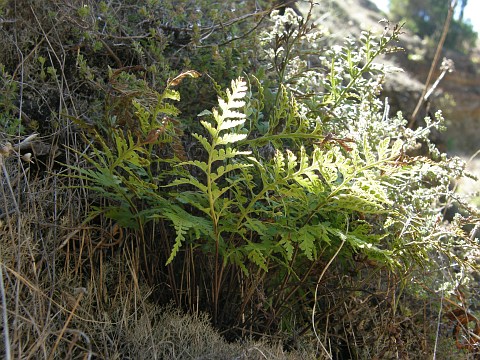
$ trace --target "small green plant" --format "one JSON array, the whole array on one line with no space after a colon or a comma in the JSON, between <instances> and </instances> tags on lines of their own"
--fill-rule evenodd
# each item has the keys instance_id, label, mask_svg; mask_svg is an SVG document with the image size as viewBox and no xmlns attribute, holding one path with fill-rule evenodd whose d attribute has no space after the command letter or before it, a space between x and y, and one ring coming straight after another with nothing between
<instances>
[{"instance_id":1,"label":"small green plant","mask_svg":"<svg viewBox=\"0 0 480 360\"><path fill-rule=\"evenodd\" d=\"M8 135L22 135L24 132L24 127L21 121L20 110L15 105L15 101L18 88L17 83L12 79L11 75L6 72L4 65L0 64L0 82L1 80L0 89L0 123L4 132Z\"/></svg>"}]
</instances>

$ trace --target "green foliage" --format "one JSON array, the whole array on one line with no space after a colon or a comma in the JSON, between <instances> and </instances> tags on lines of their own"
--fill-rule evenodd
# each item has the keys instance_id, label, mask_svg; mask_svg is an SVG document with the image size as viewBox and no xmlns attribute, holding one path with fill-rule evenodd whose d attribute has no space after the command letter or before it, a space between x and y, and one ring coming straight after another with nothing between
<instances>
[{"instance_id":1,"label":"green foliage","mask_svg":"<svg viewBox=\"0 0 480 360\"><path fill-rule=\"evenodd\" d=\"M16 82L14 82L11 76L6 72L5 67L0 64L0 82L1 80L0 89L0 124L4 132L8 135L22 135L24 132L24 128L21 122L21 118L19 115L19 110L15 105L15 100L18 89Z\"/></svg>"},{"instance_id":2,"label":"green foliage","mask_svg":"<svg viewBox=\"0 0 480 360\"><path fill-rule=\"evenodd\" d=\"M106 119L98 123L98 129L78 118L71 117L72 121L89 132L93 137L92 154L77 152L90 166L79 168L79 179L86 180L92 190L113 201L109 206L98 209L92 216L103 213L108 217L117 221L122 227L143 228L147 219L141 210L142 202L163 201L160 193L156 192L163 176L167 176L168 172L163 165L184 156L179 136L181 132L176 121L169 117L178 115L179 111L170 101L180 101L180 94L172 88L177 85L186 77L196 78L200 75L194 71L185 71L170 81L164 91L160 93L148 87L146 83L128 74L120 74L115 82L117 86L123 83L122 92L136 94L129 97L135 120L125 124L121 128L117 123L119 119L114 115L116 108L108 106L105 113ZM172 152L165 159L159 151L165 145L172 145ZM161 169L165 170L162 174L158 173Z\"/></svg>"},{"instance_id":3,"label":"green foliage","mask_svg":"<svg viewBox=\"0 0 480 360\"><path fill-rule=\"evenodd\" d=\"M197 177L190 174L186 177L179 177L167 186L191 185L196 189L192 192L175 195L184 203L189 204L201 211L208 217L210 224L209 228L201 227L197 229L207 230L204 235L211 236L217 253L225 247L223 236L232 227L235 214L230 210L234 202L225 197L228 192L238 188L238 184L244 180L242 177L233 177L232 174L239 170L243 170L250 165L234 161L238 156L248 154L250 152L238 151L230 146L235 143L245 138L246 134L232 132L231 129L238 128L245 123L245 115L235 110L244 105L243 98L247 89L244 82L238 81L232 83L232 91L227 90L227 97L226 101L219 98L220 111L215 109L211 112L205 112L201 115L211 115L214 120L214 124L204 120L200 122L210 135L210 141L201 134L192 134L200 143L208 155L208 159L204 161L197 160L182 162L177 166L190 166L196 168L202 173L200 177L204 182L199 181ZM184 239L181 233L185 227L183 218L177 218L174 224L177 230L177 237L174 249L178 250L180 245L179 241ZM167 263L174 259L175 250L170 257ZM198 226L194 222L185 226L192 227ZM230 180L223 184L225 178Z\"/></svg>"},{"instance_id":4,"label":"green foliage","mask_svg":"<svg viewBox=\"0 0 480 360\"><path fill-rule=\"evenodd\" d=\"M122 126L124 121L133 118L132 113L120 111L124 105L130 111L133 92L125 93L112 83L111 72L127 74L142 79L151 89L164 89L167 82L185 69L193 69L207 73L222 86L227 86L230 80L242 74L249 59L248 46L257 43L252 31L266 14L256 10L254 3L228 0L213 8L208 0L197 1L193 7L190 0L168 1L123 1L117 4L106 1L89 0L68 7L43 0L35 2L32 11L30 1L22 0L16 3L6 2L2 8L7 20L1 28L0 49L0 63L13 78L12 84L24 84L21 74L28 74L29 86L17 87L12 94L14 105L22 105L26 108L21 110L29 117L10 116L9 110L5 111L4 122L13 129L17 126L14 120L24 128L31 127L40 132L48 132L55 123L57 129L68 125L69 116L86 119L94 126L108 128L110 124L104 124L106 104L117 111L117 126ZM184 98L178 107L185 119L192 119L196 114L215 101L215 94L210 91L209 77L205 76L198 82L183 82L177 90L198 94L195 98ZM62 88L65 82L76 86ZM58 16L60 6L62 16ZM23 94L23 102L18 98ZM57 32L60 36L52 37Z\"/></svg>"},{"instance_id":5,"label":"green foliage","mask_svg":"<svg viewBox=\"0 0 480 360\"><path fill-rule=\"evenodd\" d=\"M88 187L110 201L107 206L97 207L97 212L115 220L122 226L143 230L147 223L171 225L161 239L168 247L168 254L160 254L166 262L157 265L181 270L180 275L170 277L170 286L178 297L187 296L189 304L200 302L212 312L214 322L235 322L261 329L280 324L287 312L297 312L300 322L310 321L305 308L311 307L318 278L317 270L338 254L339 264L348 267L358 255L407 278L418 267L435 265L431 254L439 252L461 261L451 250L453 244L464 247L466 236L459 227L439 230L439 193L449 197L448 178L462 176L462 164L441 154L428 141L429 130L443 126L441 113L424 128L410 130L401 115L391 118L378 97L385 71L374 58L392 51L401 29L397 26L378 37L368 32L362 33L359 40L347 39L344 45L326 51L317 45L322 35L287 8L284 16L272 12L272 24L261 34L255 61L262 66L255 74L234 80L225 92L214 82L218 95L218 107L199 113L199 123L190 123L189 151L184 148L185 135L179 121L180 111L171 101L180 101L180 92L173 89L185 76L197 77L198 73L189 70L169 81L161 93L133 74L112 73L109 80L121 96L107 103L104 119L94 129L78 119L72 119L94 135L90 153L79 153L89 166L78 168L78 177L88 182ZM431 158L407 156L407 151L421 141L429 145ZM191 286L187 279L194 278L201 274L195 286L204 288L184 295L181 289ZM120 127L119 106L135 116ZM256 306L254 296L261 285L266 294L261 306ZM307 66L315 58L315 67Z\"/></svg>"}]
</instances>

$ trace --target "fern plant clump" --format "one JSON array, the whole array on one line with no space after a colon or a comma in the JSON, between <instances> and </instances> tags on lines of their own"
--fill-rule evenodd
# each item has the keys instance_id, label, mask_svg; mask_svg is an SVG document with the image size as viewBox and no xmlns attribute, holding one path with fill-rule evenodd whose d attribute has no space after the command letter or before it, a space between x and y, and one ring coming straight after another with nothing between
<instances>
[{"instance_id":1,"label":"fern plant clump","mask_svg":"<svg viewBox=\"0 0 480 360\"><path fill-rule=\"evenodd\" d=\"M462 164L439 153L428 140L429 129L441 127L443 121L441 113L424 127L411 132L401 114L391 117L387 106L378 99L386 69L374 61L378 56L393 51L401 29L396 26L379 36L364 31L359 40L347 39L344 45L325 51L320 46L322 35L304 19L287 9L284 16L272 13L273 23L260 35L262 49L258 49L257 72L233 80L229 89L218 91L218 106L198 114L200 131L192 132L188 148L179 124L181 115L171 101L180 101L180 93L172 89L178 82L168 82L165 89L149 99L135 98L133 104L140 127L136 134L120 129L110 132L113 148L97 134L92 153L82 155L90 166L79 170L80 178L88 181L90 188L108 200L108 205L99 207L97 212L115 220L123 227L163 229L157 233L162 251L156 271L169 274L162 277L177 304L192 311L205 310L210 312L216 325L236 334L294 331L295 325L304 333L313 326L315 332L319 325L312 317L312 311L329 311L327 302L318 302L318 289L327 278L325 274L355 269L359 260L409 281L421 267L434 266L437 254L457 260L460 267L467 265L452 247L466 249L473 245L461 226L444 227L441 222L439 196L450 197L449 178L463 175ZM409 156L409 148L421 141L430 147L430 156ZM178 79L198 76L194 71L181 74Z\"/></svg>"}]
</instances>

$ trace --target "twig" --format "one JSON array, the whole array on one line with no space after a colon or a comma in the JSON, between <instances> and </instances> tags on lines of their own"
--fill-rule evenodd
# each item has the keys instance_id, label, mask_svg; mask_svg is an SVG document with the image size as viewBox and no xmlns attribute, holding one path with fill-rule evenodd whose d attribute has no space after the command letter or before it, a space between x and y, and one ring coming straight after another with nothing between
<instances>
[{"instance_id":1,"label":"twig","mask_svg":"<svg viewBox=\"0 0 480 360\"><path fill-rule=\"evenodd\" d=\"M441 81L445 76L447 72L448 73L454 71L454 64L452 60L445 58L444 58L440 67L441 73L435 82L425 95L423 99L425 102L429 100L430 97Z\"/></svg>"},{"instance_id":2,"label":"twig","mask_svg":"<svg viewBox=\"0 0 480 360\"><path fill-rule=\"evenodd\" d=\"M20 208L19 208L17 200L15 196L15 193L12 186L10 181L10 177L5 165L5 164L1 155L0 156L0 163L2 170L4 177L5 175L5 180L7 184L9 190L12 196L12 200L15 212L19 215L20 213Z\"/></svg>"},{"instance_id":3,"label":"twig","mask_svg":"<svg viewBox=\"0 0 480 360\"><path fill-rule=\"evenodd\" d=\"M434 72L437 66L445 40L449 30L450 25L454 10L457 4L457 0L451 0L449 7L447 17L444 24L442 34L437 47L429 72L422 94L411 116L411 118L408 124L408 128L412 128L415 123L418 113L421 107L427 99L425 99L429 85L432 80Z\"/></svg>"},{"instance_id":4,"label":"twig","mask_svg":"<svg viewBox=\"0 0 480 360\"><path fill-rule=\"evenodd\" d=\"M4 283L3 278L3 264L0 264L0 293L2 304L3 331L4 338L5 356L5 360L10 360L11 358L10 340L9 335L9 329L7 311L7 307L5 291Z\"/></svg>"},{"instance_id":5,"label":"twig","mask_svg":"<svg viewBox=\"0 0 480 360\"><path fill-rule=\"evenodd\" d=\"M437 325L437 329L435 339L434 349L433 352L433 356L432 360L435 360L436 358L437 349L438 345L438 340L440 336L440 330L441 320L443 307L443 303L444 295L443 297L443 292L442 290L442 295L440 301L440 308L438 314Z\"/></svg>"}]
</instances>

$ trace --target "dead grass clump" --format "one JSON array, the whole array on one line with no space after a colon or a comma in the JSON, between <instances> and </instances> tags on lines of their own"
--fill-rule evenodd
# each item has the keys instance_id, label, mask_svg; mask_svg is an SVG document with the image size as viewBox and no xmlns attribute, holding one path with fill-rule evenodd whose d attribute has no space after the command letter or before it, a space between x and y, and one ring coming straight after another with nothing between
<instances>
[{"instance_id":1,"label":"dead grass clump","mask_svg":"<svg viewBox=\"0 0 480 360\"><path fill-rule=\"evenodd\" d=\"M59 186L61 181L52 177L46 177L36 181L30 171L31 164L25 163L15 156L1 159L2 175L1 199L2 199L0 231L1 242L0 263L2 271L2 308L4 312L2 327L3 350L5 358L75 358L81 354L92 354L92 348L89 337L81 328L72 327L72 320L83 296L82 288L74 289L71 282L63 276L60 265L64 256L56 250L59 241L69 230L71 223L68 218L74 208L66 211L66 202L58 187L53 186L56 181Z\"/></svg>"},{"instance_id":2,"label":"dead grass clump","mask_svg":"<svg viewBox=\"0 0 480 360\"><path fill-rule=\"evenodd\" d=\"M147 314L143 315L135 325L125 334L129 339L130 351L135 354L137 359L224 359L303 359L314 358L312 349L306 349L288 353L284 351L281 344L272 346L263 340L228 343L217 331L212 328L209 317L205 314L187 315L172 307L160 308L152 307ZM155 319L152 331L151 323L153 318ZM149 334L146 338L145 334Z\"/></svg>"}]
</instances>

